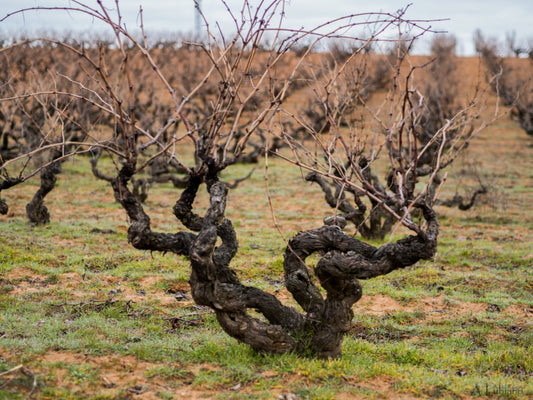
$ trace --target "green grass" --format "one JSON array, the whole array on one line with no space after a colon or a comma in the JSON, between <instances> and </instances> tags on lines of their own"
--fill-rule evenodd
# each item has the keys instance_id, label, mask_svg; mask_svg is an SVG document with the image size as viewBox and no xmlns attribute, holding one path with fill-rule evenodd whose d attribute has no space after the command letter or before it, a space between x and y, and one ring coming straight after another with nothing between
<instances>
[{"instance_id":1,"label":"green grass","mask_svg":"<svg viewBox=\"0 0 533 400\"><path fill-rule=\"evenodd\" d=\"M66 164L57 187L46 200L52 215L51 225L31 228L25 220L24 207L36 186L24 185L2 193L14 214L0 219L0 374L21 364L37 378L38 386L32 398L47 399L128 399L143 390L159 399L180 399L188 393L215 399L271 399L290 392L302 399L346 399L424 398L428 399L491 398L521 399L533 394L533 289L532 218L522 204L533 200L525 182L506 192L509 207L500 213L488 204L466 212L439 208L441 225L439 248L436 258L363 283L363 299L356 306L352 329L345 339L342 359L321 360L293 355L260 355L222 333L211 310L195 306L190 299L174 299L175 292L186 290L190 270L186 258L138 251L126 243L127 220L105 183L93 180L86 158ZM262 170L229 194L228 217L234 220L241 248L231 265L244 282L283 296L283 261L284 241L272 223ZM320 226L322 217L331 212L316 187L299 183L300 173L273 158L269 170L271 197L282 234L288 239L299 230ZM146 208L156 230L175 231L182 228L170 212L178 193L168 185L152 186ZM0 376L0 399L23 399L32 389L33 377L19 372ZM228 181L247 174L248 166L235 166L225 177ZM513 174L497 178L499 187L508 187ZM207 197L203 194L199 204L205 207Z\"/></svg>"}]
</instances>

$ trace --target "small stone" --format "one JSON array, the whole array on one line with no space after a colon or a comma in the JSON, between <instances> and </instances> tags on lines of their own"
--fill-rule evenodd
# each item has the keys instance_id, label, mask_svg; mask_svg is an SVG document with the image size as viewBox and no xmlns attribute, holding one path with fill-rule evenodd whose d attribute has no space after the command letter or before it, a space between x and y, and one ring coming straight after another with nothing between
<instances>
[{"instance_id":1,"label":"small stone","mask_svg":"<svg viewBox=\"0 0 533 400\"><path fill-rule=\"evenodd\" d=\"M178 301L182 301L190 299L190 295L182 291L178 291L174 296L174 298Z\"/></svg>"},{"instance_id":2,"label":"small stone","mask_svg":"<svg viewBox=\"0 0 533 400\"><path fill-rule=\"evenodd\" d=\"M278 396L278 400L298 400L301 398L297 395L292 393L288 393L286 394L282 394Z\"/></svg>"},{"instance_id":3,"label":"small stone","mask_svg":"<svg viewBox=\"0 0 533 400\"><path fill-rule=\"evenodd\" d=\"M501 308L496 304L489 304L487 308L487 311L490 312L500 312L501 310Z\"/></svg>"}]
</instances>

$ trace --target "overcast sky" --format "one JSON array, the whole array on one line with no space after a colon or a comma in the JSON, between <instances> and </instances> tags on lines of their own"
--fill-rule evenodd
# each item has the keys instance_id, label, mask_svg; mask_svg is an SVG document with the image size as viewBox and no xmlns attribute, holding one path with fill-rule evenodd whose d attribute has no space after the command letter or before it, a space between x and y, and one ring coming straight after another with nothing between
<instances>
[{"instance_id":1,"label":"overcast sky","mask_svg":"<svg viewBox=\"0 0 533 400\"><path fill-rule=\"evenodd\" d=\"M458 53L464 55L473 55L472 33L478 28L487 36L494 37L504 42L506 33L514 31L517 38L526 43L528 39L533 43L533 0L410 0L405 1L393 0L292 0L287 1L285 26L311 28L323 22L343 15L366 12L389 12L393 13L411 3L406 15L407 19L450 19L431 23L433 27L455 35L458 40ZM193 32L195 27L193 0L119 0L124 20L130 30L137 28L139 24L138 12L141 4L143 9L145 30L155 32ZM99 25L86 18L82 19L74 15L59 11L34 11L11 17L0 23L0 32L6 33L21 31L32 32L49 29L91 32L100 29ZM22 8L40 6L76 6L67 0L0 0L0 18L11 12ZM217 0L201 0L203 11L210 23L217 21L226 29L231 29L233 25L221 1ZM242 0L227 0L226 3L238 13ZM415 47L416 52L426 52L427 44L422 42ZM115 0L102 0L110 9L115 7ZM83 3L96 7L96 0L87 0ZM250 0L250 4L258 4L259 0Z\"/></svg>"}]
</instances>

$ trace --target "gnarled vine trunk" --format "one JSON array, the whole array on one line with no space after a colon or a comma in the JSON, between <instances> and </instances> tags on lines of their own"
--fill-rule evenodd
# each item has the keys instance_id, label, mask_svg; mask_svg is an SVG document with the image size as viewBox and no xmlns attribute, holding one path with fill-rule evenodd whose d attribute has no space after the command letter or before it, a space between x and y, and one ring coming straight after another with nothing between
<instances>
[{"instance_id":1,"label":"gnarled vine trunk","mask_svg":"<svg viewBox=\"0 0 533 400\"><path fill-rule=\"evenodd\" d=\"M0 177L0 195L2 191L3 190L8 189L22 182L24 180L21 178ZM4 200L0 198L0 215L5 215L7 214L9 209L8 205Z\"/></svg>"},{"instance_id":2,"label":"gnarled vine trunk","mask_svg":"<svg viewBox=\"0 0 533 400\"><path fill-rule=\"evenodd\" d=\"M53 189L57 180L57 176L61 171L61 161L52 161L48 166L44 167L41 173L41 185L31 200L26 206L26 211L29 221L34 225L41 225L49 223L50 219L50 215L48 210L44 203L44 199L48 193L50 193Z\"/></svg>"},{"instance_id":3,"label":"gnarled vine trunk","mask_svg":"<svg viewBox=\"0 0 533 400\"><path fill-rule=\"evenodd\" d=\"M191 175L187 186L173 208L174 214L191 232L180 232L173 234L153 232L150 227L150 220L141 203L127 187L135 169L126 164L112 183L115 196L126 210L130 219L128 239L135 248L154 251L171 252L188 256L191 264L190 286L195 303L213 308L220 325L229 335L261 352L282 353L291 351L325 357L336 357L340 355L343 336L349 329L353 316L352 305L362 297L362 288L357 279L369 279L413 264L419 260L431 258L436 253L438 226L436 215L430 207L421 205L427 224L426 232L376 248L345 234L338 225L328 225L299 233L289 241L284 257L285 283L303 311L284 305L272 294L243 284L229 266L238 249L237 237L231 221L225 218L228 185L219 181L216 168L198 170ZM205 183L210 196L210 205L204 217L193 213L193 204L199 189ZM308 256L318 252L324 254L313 270L327 294L324 299L305 261ZM248 314L249 309L257 310L264 318L260 319ZM221 244L217 246L217 238L221 238Z\"/></svg>"},{"instance_id":4,"label":"gnarled vine trunk","mask_svg":"<svg viewBox=\"0 0 533 400\"><path fill-rule=\"evenodd\" d=\"M0 198L0 215L6 215L8 212L9 208L7 204L4 200Z\"/></svg>"}]
</instances>

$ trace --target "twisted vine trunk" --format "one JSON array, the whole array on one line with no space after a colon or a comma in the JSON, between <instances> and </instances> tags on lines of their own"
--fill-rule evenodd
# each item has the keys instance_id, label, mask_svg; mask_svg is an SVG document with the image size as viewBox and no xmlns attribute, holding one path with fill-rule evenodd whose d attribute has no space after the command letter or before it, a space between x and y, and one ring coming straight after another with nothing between
<instances>
[{"instance_id":1,"label":"twisted vine trunk","mask_svg":"<svg viewBox=\"0 0 533 400\"><path fill-rule=\"evenodd\" d=\"M337 225L327 225L320 228L298 233L290 242L285 253L284 265L286 286L300 306L307 312L305 331L309 336L309 346L312 352L322 357L336 357L340 355L343 335L349 330L353 316L352 305L362 297L362 288L357 279L367 279L386 274L394 270L412 265L421 259L429 259L435 254L437 246L438 226L436 215L430 207L423 207L423 213L429 225L424 235L411 236L377 248L347 235ZM325 300L311 279L305 260L310 255L316 252L326 253L315 266L315 273L327 294Z\"/></svg>"},{"instance_id":2,"label":"twisted vine trunk","mask_svg":"<svg viewBox=\"0 0 533 400\"><path fill-rule=\"evenodd\" d=\"M30 202L26 206L26 210L27 216L32 225L43 225L50 222L50 214L44 203L45 198L54 188L57 180L57 176L61 171L61 161L53 161L52 163L42 169L40 177L40 186Z\"/></svg>"},{"instance_id":3,"label":"twisted vine trunk","mask_svg":"<svg viewBox=\"0 0 533 400\"><path fill-rule=\"evenodd\" d=\"M9 209L8 205L4 200L0 198L0 215L5 215L7 214Z\"/></svg>"},{"instance_id":4,"label":"twisted vine trunk","mask_svg":"<svg viewBox=\"0 0 533 400\"><path fill-rule=\"evenodd\" d=\"M131 222L128 232L128 241L138 249L172 252L189 256L191 265L190 286L195 303L213 308L220 325L227 334L260 352L281 353L293 351L323 357L338 357L341 353L342 338L350 327L353 316L352 305L362 297L362 288L357 279L368 279L414 264L417 260L430 258L436 253L438 224L435 214L430 207L422 207L429 226L423 235L413 236L376 248L343 233L339 226L329 225L299 233L290 241L284 254L285 284L304 312L282 304L274 295L253 287L243 285L229 266L238 249L237 237L231 221L225 218L228 185L218 180L216 172L191 174L188 185L173 208L174 214L191 232L180 232L173 234L151 232L149 217L145 213L140 202L129 190L128 185L134 170L126 165L112 182L115 196L127 212ZM193 213L193 203L199 188L204 182L210 195L210 205L204 217ZM324 298L312 279L304 259L316 252L325 253L315 268L315 273L328 295ZM247 312L251 309L258 311L264 318L258 319ZM217 246L217 238L221 238L221 244Z\"/></svg>"},{"instance_id":5,"label":"twisted vine trunk","mask_svg":"<svg viewBox=\"0 0 533 400\"><path fill-rule=\"evenodd\" d=\"M7 177L2 179L0 182L0 193L4 190L14 186L24 181L23 180L22 178L13 178ZM0 215L5 215L7 214L9 209L8 205L4 200L0 198Z\"/></svg>"}]
</instances>

